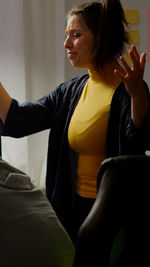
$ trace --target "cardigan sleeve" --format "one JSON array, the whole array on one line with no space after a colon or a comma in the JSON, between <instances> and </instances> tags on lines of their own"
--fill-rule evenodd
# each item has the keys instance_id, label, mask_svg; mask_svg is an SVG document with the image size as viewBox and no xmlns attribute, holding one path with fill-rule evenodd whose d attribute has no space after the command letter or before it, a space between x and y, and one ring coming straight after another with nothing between
<instances>
[{"instance_id":1,"label":"cardigan sleeve","mask_svg":"<svg viewBox=\"0 0 150 267\"><path fill-rule=\"evenodd\" d=\"M126 136L128 140L129 144L130 145L134 147L135 147L135 152L139 150L139 149L143 150L143 152L150 149L150 109L149 109L145 119L143 123L143 124L142 128L138 129L136 129L131 118L129 120L126 129Z\"/></svg>"},{"instance_id":2,"label":"cardigan sleeve","mask_svg":"<svg viewBox=\"0 0 150 267\"><path fill-rule=\"evenodd\" d=\"M88 78L87 74L80 77L74 78L66 82L61 84L55 89L50 93L35 102L25 102L20 104L17 100L13 99L6 119L5 126L0 119L0 134L4 136L9 136L18 138L39 132L47 129L51 129L55 123L58 125L64 118L64 114L68 113L73 101L80 92L83 86Z\"/></svg>"},{"instance_id":3,"label":"cardigan sleeve","mask_svg":"<svg viewBox=\"0 0 150 267\"><path fill-rule=\"evenodd\" d=\"M106 157L110 157L115 156L131 154L144 154L146 150L150 149L150 109L148 112L142 127L140 130L135 128L131 116L131 102L129 94L127 92L123 83L122 82L116 90L112 100L109 119L108 126L107 136L106 151ZM148 88L145 82L148 98L150 103L150 96Z\"/></svg>"},{"instance_id":4,"label":"cardigan sleeve","mask_svg":"<svg viewBox=\"0 0 150 267\"><path fill-rule=\"evenodd\" d=\"M18 101L14 99L13 98L6 120L5 124L4 126L1 120L0 124L0 131L1 135L6 136L17 137L15 138L26 136L47 129L51 128L51 127L54 117L56 109L57 101L57 90L54 90L53 92L47 95L35 102L34 103L30 102L25 102L21 104L20 105Z\"/></svg>"},{"instance_id":5,"label":"cardigan sleeve","mask_svg":"<svg viewBox=\"0 0 150 267\"><path fill-rule=\"evenodd\" d=\"M136 151L136 147L142 151L142 149L145 153L145 151L150 149L150 94L149 89L145 81L144 82L145 87L147 94L147 96L149 100L149 109L146 115L145 119L141 128L140 129L136 129L133 122L131 118L131 114L126 128L126 135L129 141L129 145L133 145L135 147L135 151Z\"/></svg>"}]
</instances>

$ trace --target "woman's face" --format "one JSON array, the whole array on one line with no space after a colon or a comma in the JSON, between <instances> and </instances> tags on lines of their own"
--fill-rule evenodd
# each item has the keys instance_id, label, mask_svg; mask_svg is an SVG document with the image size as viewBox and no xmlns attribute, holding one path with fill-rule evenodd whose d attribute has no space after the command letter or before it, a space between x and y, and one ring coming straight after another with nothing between
<instances>
[{"instance_id":1,"label":"woman's face","mask_svg":"<svg viewBox=\"0 0 150 267\"><path fill-rule=\"evenodd\" d=\"M94 43L94 36L92 33L85 24L83 20L80 16L76 15L72 15L68 20L66 30L66 39L64 43L64 46L67 51L68 57L72 65L79 68L89 68L90 65L91 67L92 61L92 54Z\"/></svg>"}]
</instances>

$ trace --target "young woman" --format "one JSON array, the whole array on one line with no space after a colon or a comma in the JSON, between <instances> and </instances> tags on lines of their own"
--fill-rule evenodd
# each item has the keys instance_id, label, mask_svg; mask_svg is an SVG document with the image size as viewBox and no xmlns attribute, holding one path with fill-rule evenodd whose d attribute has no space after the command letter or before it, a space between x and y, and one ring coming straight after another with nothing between
<instances>
[{"instance_id":1,"label":"young woman","mask_svg":"<svg viewBox=\"0 0 150 267\"><path fill-rule=\"evenodd\" d=\"M127 154L144 154L146 149L150 148L150 124L149 103L150 99L147 86L143 79L146 55L145 53L139 56L134 45L131 48L129 52L133 66L128 65L123 55L128 39L126 31L126 22L123 10L119 0L104 0L103 3L95 2L89 2L72 9L67 16L66 39L64 45L71 63L75 67L88 69L88 74L75 78L60 85L53 91L41 99L34 103L24 103L20 105L16 100L10 97L1 84L0 87L0 105L1 127L1 134L16 137L20 137L38 132L47 129L51 129L49 138L48 151L46 185L46 190L47 196L63 225L74 241L77 232L81 224L89 212L94 202L97 195L97 190L96 186L98 170L101 163L105 158L110 157Z\"/></svg>"}]
</instances>

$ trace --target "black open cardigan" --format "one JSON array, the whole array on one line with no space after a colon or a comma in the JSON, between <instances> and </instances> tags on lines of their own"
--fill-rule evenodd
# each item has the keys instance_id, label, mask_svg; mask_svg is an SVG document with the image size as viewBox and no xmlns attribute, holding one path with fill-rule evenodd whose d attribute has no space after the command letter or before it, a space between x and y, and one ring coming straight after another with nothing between
<instances>
[{"instance_id":1,"label":"black open cardigan","mask_svg":"<svg viewBox=\"0 0 150 267\"><path fill-rule=\"evenodd\" d=\"M35 103L27 102L20 105L14 98L13 100L7 118L5 125L3 125L1 120L0 127L1 135L15 137L17 138L32 134L47 129L51 129L50 132L48 144L47 171L46 178L46 194L64 227L69 231L72 205L74 197L74 186L76 178L76 171L78 156L76 153L71 150L68 144L68 128L71 117L77 103L80 97L85 84L89 76L86 74L61 84L53 91L36 102ZM122 155L131 154L144 154L146 150L150 148L150 112L148 112L143 128L139 131L136 130L131 119L131 107L130 98L123 83L121 83L116 90L113 96L110 110L107 135L106 148L106 158ZM144 84L149 95L149 92L146 83Z\"/></svg>"}]
</instances>

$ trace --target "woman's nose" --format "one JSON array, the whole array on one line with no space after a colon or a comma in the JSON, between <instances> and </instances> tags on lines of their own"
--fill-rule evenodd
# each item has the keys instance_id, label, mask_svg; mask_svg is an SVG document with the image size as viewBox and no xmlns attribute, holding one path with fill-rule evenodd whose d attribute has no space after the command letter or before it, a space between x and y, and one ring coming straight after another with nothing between
<instances>
[{"instance_id":1,"label":"woman's nose","mask_svg":"<svg viewBox=\"0 0 150 267\"><path fill-rule=\"evenodd\" d=\"M66 37L65 41L64 42L64 48L68 49L69 48L72 46L71 41L69 37Z\"/></svg>"}]
</instances>

